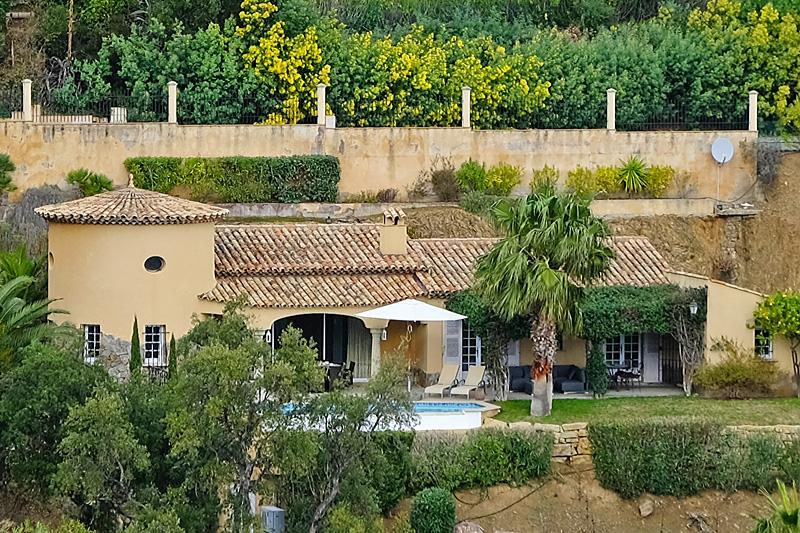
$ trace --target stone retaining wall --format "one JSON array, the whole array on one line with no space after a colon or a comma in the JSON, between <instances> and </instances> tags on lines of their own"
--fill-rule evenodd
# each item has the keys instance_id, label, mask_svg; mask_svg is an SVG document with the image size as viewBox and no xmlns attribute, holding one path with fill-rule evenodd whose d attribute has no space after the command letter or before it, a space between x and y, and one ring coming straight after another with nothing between
<instances>
[{"instance_id":1,"label":"stone retaining wall","mask_svg":"<svg viewBox=\"0 0 800 533\"><path fill-rule=\"evenodd\" d=\"M588 424L584 422L567 423L562 425L524 422L506 423L489 418L484 421L484 427L540 432L548 432L553 434L554 442L552 457L554 462L576 464L585 464L591 462L591 443L588 436ZM800 440L800 425L782 425L766 426L741 425L727 427L731 430L743 434L757 434L772 433L777 434L783 442L790 442Z\"/></svg>"}]
</instances>

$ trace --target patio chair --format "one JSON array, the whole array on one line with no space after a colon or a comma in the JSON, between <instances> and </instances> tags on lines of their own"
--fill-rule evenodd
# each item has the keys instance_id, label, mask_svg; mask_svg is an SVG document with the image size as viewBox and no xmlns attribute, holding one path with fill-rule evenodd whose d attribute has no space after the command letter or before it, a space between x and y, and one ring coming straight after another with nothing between
<instances>
[{"instance_id":1,"label":"patio chair","mask_svg":"<svg viewBox=\"0 0 800 533\"><path fill-rule=\"evenodd\" d=\"M449 390L458 383L456 378L459 368L459 364L444 364L437 383L424 389L424 394L427 395L439 394L443 399L444 392Z\"/></svg>"},{"instance_id":2,"label":"patio chair","mask_svg":"<svg viewBox=\"0 0 800 533\"><path fill-rule=\"evenodd\" d=\"M470 392L484 386L485 367L476 365L477 366L470 366L466 377L463 381L463 384L451 389L450 394L452 396L464 396L468 399Z\"/></svg>"}]
</instances>

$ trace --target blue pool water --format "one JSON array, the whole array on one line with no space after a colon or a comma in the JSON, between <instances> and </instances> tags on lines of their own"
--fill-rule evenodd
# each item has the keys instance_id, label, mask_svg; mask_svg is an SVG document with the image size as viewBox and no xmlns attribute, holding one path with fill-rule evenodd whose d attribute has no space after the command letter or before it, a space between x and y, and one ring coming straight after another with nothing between
<instances>
[{"instance_id":1,"label":"blue pool water","mask_svg":"<svg viewBox=\"0 0 800 533\"><path fill-rule=\"evenodd\" d=\"M460 412L465 410L478 409L482 409L485 405L473 402L414 402L414 408L416 413L441 413Z\"/></svg>"}]
</instances>

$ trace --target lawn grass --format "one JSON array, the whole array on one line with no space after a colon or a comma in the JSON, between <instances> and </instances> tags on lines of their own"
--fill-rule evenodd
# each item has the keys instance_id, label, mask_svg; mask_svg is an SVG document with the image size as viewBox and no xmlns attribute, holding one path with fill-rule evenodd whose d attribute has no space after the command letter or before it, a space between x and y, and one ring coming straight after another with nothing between
<instances>
[{"instance_id":1,"label":"lawn grass","mask_svg":"<svg viewBox=\"0 0 800 533\"><path fill-rule=\"evenodd\" d=\"M504 422L525 421L559 424L571 422L588 422L612 419L632 419L648 417L704 416L731 425L772 425L783 424L800 425L800 399L794 398L746 400L713 400L694 397L671 396L665 397L613 398L599 399L554 399L552 413L549 417L533 418L529 416L530 400L515 400L492 402L503 408L496 418Z\"/></svg>"}]
</instances>

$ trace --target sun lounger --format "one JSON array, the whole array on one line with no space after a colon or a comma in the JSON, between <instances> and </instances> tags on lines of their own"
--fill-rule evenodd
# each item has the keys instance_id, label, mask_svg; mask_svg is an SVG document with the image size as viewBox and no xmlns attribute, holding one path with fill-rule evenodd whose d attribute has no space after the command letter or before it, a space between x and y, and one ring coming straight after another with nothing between
<instances>
[{"instance_id":1,"label":"sun lounger","mask_svg":"<svg viewBox=\"0 0 800 533\"><path fill-rule=\"evenodd\" d=\"M450 389L457 384L457 376L459 365L457 364L444 364L437 383L424 389L424 394L429 395L438 394L442 397L444 396L444 392Z\"/></svg>"},{"instance_id":2,"label":"sun lounger","mask_svg":"<svg viewBox=\"0 0 800 533\"><path fill-rule=\"evenodd\" d=\"M469 366L467 375L462 384L450 390L450 396L462 396L469 397L470 392L484 385L483 381L485 372L485 366Z\"/></svg>"}]
</instances>

